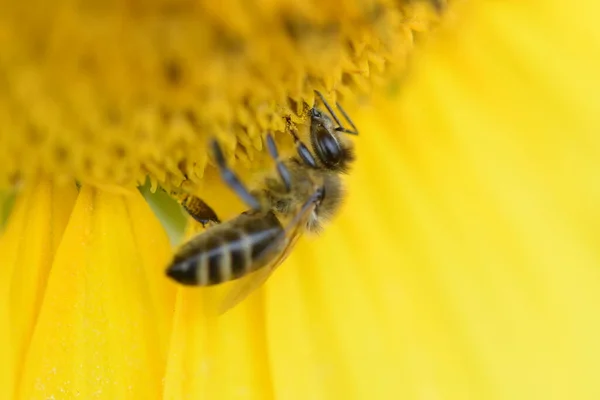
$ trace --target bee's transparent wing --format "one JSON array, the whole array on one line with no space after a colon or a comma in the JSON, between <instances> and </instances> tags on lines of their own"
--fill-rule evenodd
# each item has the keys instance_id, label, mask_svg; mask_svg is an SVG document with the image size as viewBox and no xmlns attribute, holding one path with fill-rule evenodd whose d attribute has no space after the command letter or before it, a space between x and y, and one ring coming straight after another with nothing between
<instances>
[{"instance_id":1,"label":"bee's transparent wing","mask_svg":"<svg viewBox=\"0 0 600 400\"><path fill-rule=\"evenodd\" d=\"M304 230L307 222L316 206L316 201L321 193L317 191L305 202L300 210L288 224L282 232L282 235L285 235L282 248L270 263L264 267L253 273L246 279L242 279L227 295L220 308L219 313L222 314L237 305L256 289L263 285L279 265L286 259ZM265 248L259 257L268 257L275 247L281 246L281 242L278 237L272 244Z\"/></svg>"}]
</instances>

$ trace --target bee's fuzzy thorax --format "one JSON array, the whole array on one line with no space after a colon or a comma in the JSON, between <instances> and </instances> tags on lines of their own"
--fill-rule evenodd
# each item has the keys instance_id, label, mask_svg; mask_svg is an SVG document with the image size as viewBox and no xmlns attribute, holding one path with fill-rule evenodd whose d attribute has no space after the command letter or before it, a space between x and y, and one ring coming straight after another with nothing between
<instances>
[{"instance_id":1,"label":"bee's fuzzy thorax","mask_svg":"<svg viewBox=\"0 0 600 400\"><path fill-rule=\"evenodd\" d=\"M325 193L323 199L307 222L307 233L317 233L322 230L324 224L331 220L341 205L345 193L339 172L320 169L310 169L303 165L301 161L293 158L284 162L292 176L292 190L288 192L275 172L266 174L262 188L254 190L253 194L258 197L265 208L273 209L284 220L290 220L317 188L322 187Z\"/></svg>"},{"instance_id":2,"label":"bee's fuzzy thorax","mask_svg":"<svg viewBox=\"0 0 600 400\"><path fill-rule=\"evenodd\" d=\"M318 234L324 229L325 225L333 219L341 207L342 204L345 197L345 190L340 176L334 173L328 172L323 177L323 181L324 195L323 199L314 212L307 224L307 233Z\"/></svg>"}]
</instances>

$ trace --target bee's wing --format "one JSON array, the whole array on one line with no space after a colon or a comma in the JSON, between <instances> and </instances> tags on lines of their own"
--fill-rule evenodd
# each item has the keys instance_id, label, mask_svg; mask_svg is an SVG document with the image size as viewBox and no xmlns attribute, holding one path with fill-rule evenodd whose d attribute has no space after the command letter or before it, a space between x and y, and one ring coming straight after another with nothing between
<instances>
[{"instance_id":1,"label":"bee's wing","mask_svg":"<svg viewBox=\"0 0 600 400\"><path fill-rule=\"evenodd\" d=\"M304 230L307 222L316 206L316 201L320 193L316 192L303 204L300 210L288 224L282 232L285 236L282 248L269 264L250 275L247 279L243 280L228 293L218 313L222 314L237 305L251 293L265 283L277 267L286 259ZM281 243L280 238L275 238L272 243L264 249L259 257L268 257L271 252Z\"/></svg>"}]
</instances>

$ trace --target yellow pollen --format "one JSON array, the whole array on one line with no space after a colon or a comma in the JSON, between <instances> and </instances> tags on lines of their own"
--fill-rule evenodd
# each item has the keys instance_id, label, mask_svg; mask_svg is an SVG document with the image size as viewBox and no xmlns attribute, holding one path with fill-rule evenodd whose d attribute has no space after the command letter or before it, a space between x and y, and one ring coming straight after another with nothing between
<instances>
[{"instance_id":1,"label":"yellow pollen","mask_svg":"<svg viewBox=\"0 0 600 400\"><path fill-rule=\"evenodd\" d=\"M142 183L149 175L154 187L160 185L171 191L198 184L207 164L206 143L209 136L219 136L230 157L248 165L262 148L262 137L266 131L285 131L285 116L301 123L307 104L313 104L313 90L320 90L333 101L337 98L350 108L360 97L401 73L417 32L425 32L438 17L435 1L272 0L252 3L230 0L158 0L138 1L0 0L0 160L0 187L5 187L41 174L56 179L73 179L92 184L126 186Z\"/></svg>"}]
</instances>

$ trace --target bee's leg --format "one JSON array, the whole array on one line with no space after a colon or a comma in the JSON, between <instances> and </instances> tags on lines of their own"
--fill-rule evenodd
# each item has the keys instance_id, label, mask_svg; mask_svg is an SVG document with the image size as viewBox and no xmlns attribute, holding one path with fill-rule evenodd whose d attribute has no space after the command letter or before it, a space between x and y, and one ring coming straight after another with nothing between
<instances>
[{"instance_id":1,"label":"bee's leg","mask_svg":"<svg viewBox=\"0 0 600 400\"><path fill-rule=\"evenodd\" d=\"M345 119L350 125L352 128L352 130L343 127L335 112L333 110L324 97L319 91L315 90L315 92L320 98L323 103L338 126L335 130L339 132L342 132L350 134L358 135L358 131L356 127L350 118L344 110L339 103L335 102L337 107Z\"/></svg>"},{"instance_id":2,"label":"bee's leg","mask_svg":"<svg viewBox=\"0 0 600 400\"><path fill-rule=\"evenodd\" d=\"M251 209L258 210L260 209L260 203L249 191L232 170L227 165L222 149L216 140L211 141L212 152L220 172L222 178L230 187Z\"/></svg>"},{"instance_id":3,"label":"bee's leg","mask_svg":"<svg viewBox=\"0 0 600 400\"><path fill-rule=\"evenodd\" d=\"M219 224L222 223L221 222L212 208L201 199L197 197L193 196L187 196L181 203L182 206L191 217L202 225L204 228Z\"/></svg>"},{"instance_id":4,"label":"bee's leg","mask_svg":"<svg viewBox=\"0 0 600 400\"><path fill-rule=\"evenodd\" d=\"M293 129L289 128L288 130L293 137L297 152L303 162L307 165L312 168L317 168L317 164L315 159L311 152L308 148L299 138L296 133Z\"/></svg>"},{"instance_id":5,"label":"bee's leg","mask_svg":"<svg viewBox=\"0 0 600 400\"><path fill-rule=\"evenodd\" d=\"M278 151L274 140L270 132L266 136L266 140L269 153L275 162L278 173L281 179L285 186L287 192L290 192L291 188L291 176L289 171L285 164L280 160Z\"/></svg>"}]
</instances>

